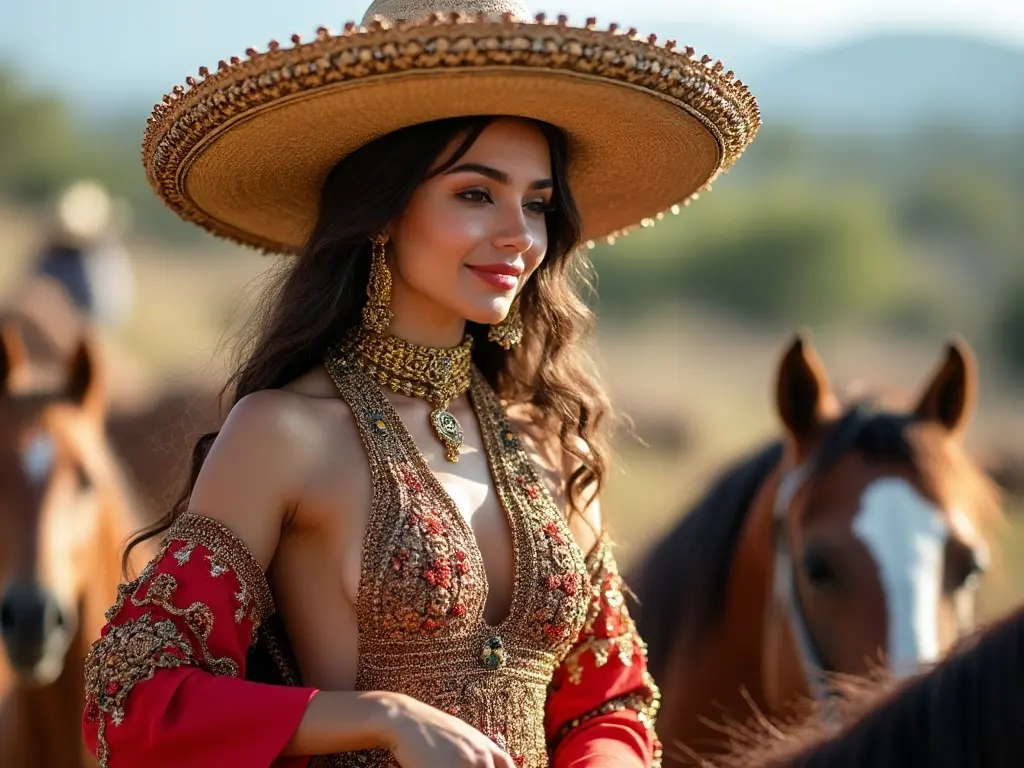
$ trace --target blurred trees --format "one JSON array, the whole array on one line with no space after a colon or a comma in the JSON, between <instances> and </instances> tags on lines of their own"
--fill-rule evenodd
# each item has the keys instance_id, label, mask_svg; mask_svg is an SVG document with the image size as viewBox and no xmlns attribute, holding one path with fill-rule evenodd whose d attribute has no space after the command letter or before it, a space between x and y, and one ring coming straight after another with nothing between
<instances>
[{"instance_id":1,"label":"blurred trees","mask_svg":"<svg viewBox=\"0 0 1024 768\"><path fill-rule=\"evenodd\" d=\"M993 332L998 350L1007 362L1009 368L1024 381L1024 262L1015 279L1003 293L995 312Z\"/></svg>"},{"instance_id":2,"label":"blurred trees","mask_svg":"<svg viewBox=\"0 0 1024 768\"><path fill-rule=\"evenodd\" d=\"M68 183L83 177L97 178L115 194L129 200L135 212L136 223L143 231L188 242L197 239L198 230L181 222L161 205L149 188L140 160L140 149L144 122L132 120L112 126L112 130L101 132L88 130L77 122L61 100L51 95L33 93L23 90L14 74L0 67L0 201L6 198L16 203L34 205L42 204Z\"/></svg>"},{"instance_id":3,"label":"blurred trees","mask_svg":"<svg viewBox=\"0 0 1024 768\"><path fill-rule=\"evenodd\" d=\"M601 311L611 314L633 314L678 301L723 308L745 320L757 323L786 324L863 321L884 310L899 290L902 270L898 245L882 211L874 200L859 194L850 195L841 205L815 196L812 189L759 184L734 193L708 195L695 206L647 231L631 234L610 248L600 248L594 256L600 279L599 290Z\"/></svg>"}]
</instances>

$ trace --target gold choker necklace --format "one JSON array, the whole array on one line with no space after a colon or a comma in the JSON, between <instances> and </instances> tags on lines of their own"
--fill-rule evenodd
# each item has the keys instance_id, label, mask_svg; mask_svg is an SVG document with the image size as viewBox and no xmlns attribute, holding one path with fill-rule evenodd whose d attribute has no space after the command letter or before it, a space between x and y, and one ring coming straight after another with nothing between
<instances>
[{"instance_id":1,"label":"gold choker necklace","mask_svg":"<svg viewBox=\"0 0 1024 768\"><path fill-rule=\"evenodd\" d=\"M372 334L357 326L351 336L352 347L356 353L355 358L360 368L379 384L397 393L426 400L434 409L430 415L431 425L445 449L446 459L451 462L457 462L464 435L461 426L447 409L450 403L468 390L470 382L471 354L473 339L468 333L460 346L452 348L435 348L416 345L394 336Z\"/></svg>"}]
</instances>

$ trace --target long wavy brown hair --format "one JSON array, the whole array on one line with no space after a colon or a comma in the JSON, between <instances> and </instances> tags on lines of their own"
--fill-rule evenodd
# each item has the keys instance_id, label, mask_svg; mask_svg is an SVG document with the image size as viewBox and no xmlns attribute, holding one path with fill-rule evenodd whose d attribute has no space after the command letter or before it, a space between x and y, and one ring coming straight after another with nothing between
<instances>
[{"instance_id":1,"label":"long wavy brown hair","mask_svg":"<svg viewBox=\"0 0 1024 768\"><path fill-rule=\"evenodd\" d=\"M256 311L241 337L237 365L221 394L233 404L252 392L283 387L320 363L327 348L358 322L365 301L371 256L370 238L403 212L417 186L454 165L496 117L484 116L441 120L405 128L377 139L342 159L328 175L321 194L318 218L307 244ZM583 513L586 497L603 487L608 457L607 427L611 409L583 342L593 329L594 316L583 297L593 286L591 265L581 244L581 219L568 185L569 148L562 131L546 123L537 123L549 145L554 187L551 209L545 216L549 239L546 257L521 292L520 309L526 330L522 343L508 353L486 339L488 327L470 322L466 330L474 336L473 362L505 401L530 406L541 428L557 435L563 449L580 462L565 482L571 513ZM125 552L125 563L132 548L167 529L188 507L191 494L205 459L218 433L201 435L193 449L190 472L182 494L164 517L131 537ZM457 149L437 168L434 164L455 140Z\"/></svg>"}]
</instances>

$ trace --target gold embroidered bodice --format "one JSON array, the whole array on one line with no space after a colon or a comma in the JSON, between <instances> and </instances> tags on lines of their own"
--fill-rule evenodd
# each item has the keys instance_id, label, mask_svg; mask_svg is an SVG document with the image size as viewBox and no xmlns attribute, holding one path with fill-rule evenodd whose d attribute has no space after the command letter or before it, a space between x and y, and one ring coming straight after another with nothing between
<instances>
[{"instance_id":1,"label":"gold embroidered bodice","mask_svg":"<svg viewBox=\"0 0 1024 768\"><path fill-rule=\"evenodd\" d=\"M518 766L545 768L549 764L543 723L547 690L554 670L569 651L584 622L590 598L585 560L553 499L540 479L493 390L478 371L473 370L470 398L480 426L494 484L512 532L515 565L511 607L506 618L493 627L483 618L488 586L483 561L473 533L428 466L384 393L341 352L329 360L328 368L340 392L354 413L370 462L374 498L364 541L357 609L359 640L357 689L402 692L466 720L507 749ZM349 753L328 764L347 766L397 766L385 751Z\"/></svg>"}]
</instances>

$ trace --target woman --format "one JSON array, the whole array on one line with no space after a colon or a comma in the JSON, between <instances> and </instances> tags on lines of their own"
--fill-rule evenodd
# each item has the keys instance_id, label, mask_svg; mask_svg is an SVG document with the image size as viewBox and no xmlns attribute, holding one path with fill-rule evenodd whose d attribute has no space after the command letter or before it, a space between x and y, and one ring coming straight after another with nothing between
<instances>
[{"instance_id":1,"label":"woman","mask_svg":"<svg viewBox=\"0 0 1024 768\"><path fill-rule=\"evenodd\" d=\"M235 403L220 432L197 444L189 491L168 518L147 535L164 533L162 551L119 598L87 662L86 742L104 765L443 766L644 766L657 764L661 752L652 727L658 699L601 524L598 496L606 469L606 399L579 348L589 314L576 292L580 241L610 235L686 200L738 156L759 126L755 102L731 75L629 36L519 20L522 11L488 2L469 11L508 11L504 16L424 16L431 9L376 2L366 16L420 21L319 34L314 43L256 54L169 96L150 121L143 154L152 185L174 211L219 235L269 251L298 254L234 382Z\"/></svg>"}]
</instances>

